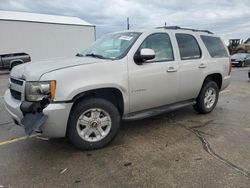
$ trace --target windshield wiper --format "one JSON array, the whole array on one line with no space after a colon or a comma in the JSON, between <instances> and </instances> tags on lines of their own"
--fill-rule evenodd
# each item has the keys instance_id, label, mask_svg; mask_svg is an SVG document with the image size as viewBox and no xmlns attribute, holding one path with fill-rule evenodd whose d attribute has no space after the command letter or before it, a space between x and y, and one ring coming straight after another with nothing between
<instances>
[{"instance_id":1,"label":"windshield wiper","mask_svg":"<svg viewBox=\"0 0 250 188\"><path fill-rule=\"evenodd\" d=\"M85 54L85 56L89 56L101 59L108 59L102 56L102 55L91 53L87 54Z\"/></svg>"},{"instance_id":2,"label":"windshield wiper","mask_svg":"<svg viewBox=\"0 0 250 188\"><path fill-rule=\"evenodd\" d=\"M79 53L77 53L76 56L79 57L83 57L83 54Z\"/></svg>"}]
</instances>

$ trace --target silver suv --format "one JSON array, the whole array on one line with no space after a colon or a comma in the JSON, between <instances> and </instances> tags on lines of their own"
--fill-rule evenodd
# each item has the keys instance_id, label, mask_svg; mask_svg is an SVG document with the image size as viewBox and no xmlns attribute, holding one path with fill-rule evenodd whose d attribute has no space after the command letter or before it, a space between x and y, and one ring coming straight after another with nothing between
<instances>
[{"instance_id":1,"label":"silver suv","mask_svg":"<svg viewBox=\"0 0 250 188\"><path fill-rule=\"evenodd\" d=\"M6 91L4 99L6 108L16 123L24 127L26 134L30 135L34 131L42 133L46 137L68 137L76 147L83 149L95 149L107 145L117 134L121 120L136 120L171 111L191 104L197 112L204 114L211 112L216 106L220 91L226 88L230 83L231 63L227 49L220 38L208 31L195 30L176 27L166 27L149 30L142 30L126 31L109 34L99 39L89 48L76 56L69 59L61 58L28 64L19 65L12 70L10 76L10 88Z\"/></svg>"}]
</instances>

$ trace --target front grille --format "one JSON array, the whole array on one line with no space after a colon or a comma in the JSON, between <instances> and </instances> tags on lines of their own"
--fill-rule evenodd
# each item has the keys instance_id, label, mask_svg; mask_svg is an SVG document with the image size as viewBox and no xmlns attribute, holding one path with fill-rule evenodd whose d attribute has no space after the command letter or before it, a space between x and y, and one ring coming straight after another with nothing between
<instances>
[{"instance_id":1,"label":"front grille","mask_svg":"<svg viewBox=\"0 0 250 188\"><path fill-rule=\"evenodd\" d=\"M13 98L18 100L22 100L22 98L24 91L24 85L25 81L18 79L14 78L10 78L10 92Z\"/></svg>"},{"instance_id":2,"label":"front grille","mask_svg":"<svg viewBox=\"0 0 250 188\"><path fill-rule=\"evenodd\" d=\"M10 81L15 84L22 86L23 85L23 81L22 80L18 80L13 78L10 78Z\"/></svg>"},{"instance_id":3,"label":"front grille","mask_svg":"<svg viewBox=\"0 0 250 188\"><path fill-rule=\"evenodd\" d=\"M21 100L21 92L16 91L12 89L10 89L10 90L12 97L18 100Z\"/></svg>"}]
</instances>

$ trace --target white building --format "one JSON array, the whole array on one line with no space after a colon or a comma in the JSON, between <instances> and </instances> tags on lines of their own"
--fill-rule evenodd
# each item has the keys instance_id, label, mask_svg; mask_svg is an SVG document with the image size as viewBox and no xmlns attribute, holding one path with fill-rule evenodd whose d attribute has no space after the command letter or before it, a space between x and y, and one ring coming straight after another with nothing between
<instances>
[{"instance_id":1,"label":"white building","mask_svg":"<svg viewBox=\"0 0 250 188\"><path fill-rule=\"evenodd\" d=\"M43 14L39 14L22 12L4 11L0 11L0 54L8 54L22 52L28 53L31 57L32 61L40 60L57 57L68 57L73 56L87 48L95 39L95 26L81 19L76 17L60 16Z\"/></svg>"}]
</instances>

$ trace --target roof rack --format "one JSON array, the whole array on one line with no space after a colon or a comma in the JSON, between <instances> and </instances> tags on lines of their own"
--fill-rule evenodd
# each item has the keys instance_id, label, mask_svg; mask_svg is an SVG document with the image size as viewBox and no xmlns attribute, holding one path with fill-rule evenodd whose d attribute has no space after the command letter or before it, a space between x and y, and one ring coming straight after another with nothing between
<instances>
[{"instance_id":1,"label":"roof rack","mask_svg":"<svg viewBox=\"0 0 250 188\"><path fill-rule=\"evenodd\" d=\"M201 30L188 28L184 28L177 26L164 26L162 27L156 27L156 29L169 29L176 30L180 29L183 30L187 30L195 32L205 32L211 34L215 34L208 30Z\"/></svg>"}]
</instances>

